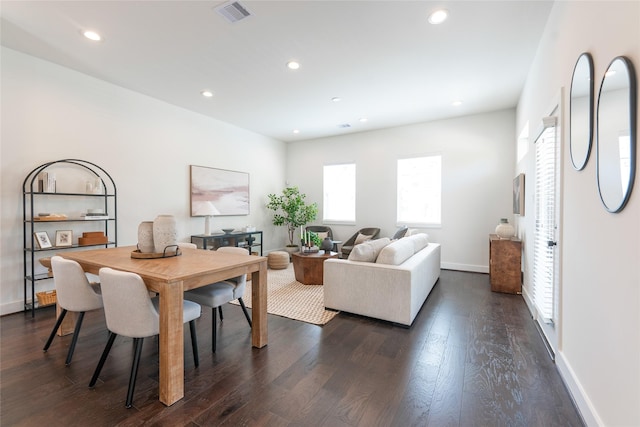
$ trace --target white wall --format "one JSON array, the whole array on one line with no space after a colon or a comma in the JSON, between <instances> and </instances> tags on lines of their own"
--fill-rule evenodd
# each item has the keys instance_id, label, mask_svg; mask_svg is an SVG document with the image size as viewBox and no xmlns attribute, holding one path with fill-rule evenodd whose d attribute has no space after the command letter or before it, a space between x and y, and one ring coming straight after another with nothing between
<instances>
[{"instance_id":1,"label":"white wall","mask_svg":"<svg viewBox=\"0 0 640 427\"><path fill-rule=\"evenodd\" d=\"M320 208L318 224L322 223L322 181L323 165L350 162L356 162L356 225L331 225L336 238L345 240L359 228L372 226L381 227L381 236L391 236L396 228L396 159L435 153L442 153L442 190L443 196L442 227L426 229L431 241L442 243L442 264L444 268L488 272L488 235L493 232L501 217L512 218L512 199L513 163L516 147L514 109L496 112L341 136L289 143L287 159L287 179L290 185L297 185L310 201L317 201Z\"/></svg>"},{"instance_id":2,"label":"white wall","mask_svg":"<svg viewBox=\"0 0 640 427\"><path fill-rule=\"evenodd\" d=\"M250 224L265 232L265 250L271 249L275 236L282 232L271 224L271 217L264 207L267 193L280 191L284 184L286 144L177 107L33 57L2 47L2 82L1 181L0 260L2 269L0 279L0 313L4 314L21 310L23 298L22 221L22 183L27 173L42 163L65 158L78 158L96 163L110 173L118 187L118 237L120 246L137 244L137 225L144 220L153 220L157 214L174 214L178 219L180 241L188 241L191 235L204 232L204 218L190 218L189 199L189 164L241 171L250 173L251 215L213 218L212 228L240 227ZM38 290L53 288L52 281L38 282Z\"/></svg>"},{"instance_id":3,"label":"white wall","mask_svg":"<svg viewBox=\"0 0 640 427\"><path fill-rule=\"evenodd\" d=\"M596 181L595 148L585 169L578 172L571 165L568 142L569 104L564 102L564 116L562 172L563 216L559 246L561 261L560 321L556 328L559 349L557 364L589 425L624 426L640 426L640 288L640 183L637 174L634 191L625 210L618 214L607 214L599 199ZM574 64L581 53L587 51L594 57L596 95L608 64L615 56L624 55L630 58L638 71L640 67L640 2L565 2L555 4L519 104L517 116L517 130L529 120L534 130L561 87L569 91ZM529 155L518 167L522 170L533 171L533 148L530 144ZM529 236L533 236L534 217L527 215L522 222ZM532 270L525 267L525 284L530 287ZM532 238L526 241L526 251L531 252ZM527 180L527 190L530 195L533 180Z\"/></svg>"}]
</instances>

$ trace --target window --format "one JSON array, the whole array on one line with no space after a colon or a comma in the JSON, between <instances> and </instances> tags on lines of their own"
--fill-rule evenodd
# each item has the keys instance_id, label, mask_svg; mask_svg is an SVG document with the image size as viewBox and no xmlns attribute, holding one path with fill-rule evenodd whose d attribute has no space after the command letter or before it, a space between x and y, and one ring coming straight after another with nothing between
<instances>
[{"instance_id":1,"label":"window","mask_svg":"<svg viewBox=\"0 0 640 427\"><path fill-rule=\"evenodd\" d=\"M397 163L397 224L418 225L441 225L441 154L422 157L403 159L399 159Z\"/></svg>"},{"instance_id":2,"label":"window","mask_svg":"<svg viewBox=\"0 0 640 427\"><path fill-rule=\"evenodd\" d=\"M536 163L535 196L535 218L533 282L533 301L543 322L550 323L554 321L556 269L555 243L556 239L556 216L557 164L559 145L556 140L557 135L556 118L552 117L545 124L545 128L535 142Z\"/></svg>"},{"instance_id":3,"label":"window","mask_svg":"<svg viewBox=\"0 0 640 427\"><path fill-rule=\"evenodd\" d=\"M323 222L348 222L355 223L356 169L356 164L325 165L323 172Z\"/></svg>"}]
</instances>

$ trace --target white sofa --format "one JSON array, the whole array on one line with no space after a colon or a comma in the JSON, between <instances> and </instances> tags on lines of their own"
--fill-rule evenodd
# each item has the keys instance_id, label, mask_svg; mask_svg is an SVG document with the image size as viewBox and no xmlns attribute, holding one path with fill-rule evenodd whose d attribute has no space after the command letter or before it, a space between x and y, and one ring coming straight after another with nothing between
<instances>
[{"instance_id":1,"label":"white sofa","mask_svg":"<svg viewBox=\"0 0 640 427\"><path fill-rule=\"evenodd\" d=\"M358 245L354 248L348 259L327 259L324 264L324 304L326 308L343 311L388 321L410 327L440 275L441 248L439 244L429 243L426 234L415 234L390 243L388 238L372 241Z\"/></svg>"}]
</instances>

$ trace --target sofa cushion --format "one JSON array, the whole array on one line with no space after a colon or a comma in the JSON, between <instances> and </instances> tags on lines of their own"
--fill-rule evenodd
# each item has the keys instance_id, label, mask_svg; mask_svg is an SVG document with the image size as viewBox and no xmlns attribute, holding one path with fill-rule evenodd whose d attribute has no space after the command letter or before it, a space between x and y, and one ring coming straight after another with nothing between
<instances>
[{"instance_id":1,"label":"sofa cushion","mask_svg":"<svg viewBox=\"0 0 640 427\"><path fill-rule=\"evenodd\" d=\"M350 253L348 258L350 261L371 262L375 262L381 250L390 243L390 239L387 237L375 240L370 240L355 246Z\"/></svg>"},{"instance_id":2,"label":"sofa cushion","mask_svg":"<svg viewBox=\"0 0 640 427\"><path fill-rule=\"evenodd\" d=\"M416 253L425 248L428 244L428 235L424 233L418 233L420 234L415 234L407 237L405 238L413 242L414 246L414 253Z\"/></svg>"},{"instance_id":3,"label":"sofa cushion","mask_svg":"<svg viewBox=\"0 0 640 427\"><path fill-rule=\"evenodd\" d=\"M414 255L414 242L407 238L402 238L391 243L383 248L377 258L376 263L394 265L399 265Z\"/></svg>"},{"instance_id":4,"label":"sofa cushion","mask_svg":"<svg viewBox=\"0 0 640 427\"><path fill-rule=\"evenodd\" d=\"M366 235L359 233L355 240L354 245L354 246L365 242L366 241L370 240L372 237L372 235Z\"/></svg>"}]
</instances>

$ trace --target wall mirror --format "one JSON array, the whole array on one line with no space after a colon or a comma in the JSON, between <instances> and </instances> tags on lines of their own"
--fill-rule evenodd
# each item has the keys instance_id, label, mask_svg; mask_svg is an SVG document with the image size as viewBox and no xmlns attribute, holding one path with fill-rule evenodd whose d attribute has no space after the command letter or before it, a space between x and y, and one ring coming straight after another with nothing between
<instances>
[{"instance_id":1,"label":"wall mirror","mask_svg":"<svg viewBox=\"0 0 640 427\"><path fill-rule=\"evenodd\" d=\"M597 178L599 194L603 204L608 211L614 213L622 210L630 197L635 177L636 150L637 104L636 76L633 65L627 57L617 57L610 64L602 81L599 94L597 112Z\"/></svg>"},{"instance_id":2,"label":"wall mirror","mask_svg":"<svg viewBox=\"0 0 640 427\"><path fill-rule=\"evenodd\" d=\"M570 95L570 154L573 167L577 170L582 170L586 165L591 151L593 135L593 99L594 95L593 82L593 78L594 74L592 56L588 53L583 53L578 59L573 72Z\"/></svg>"}]
</instances>

